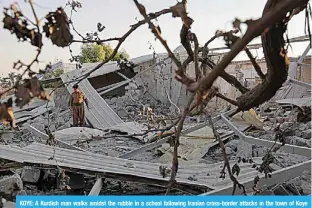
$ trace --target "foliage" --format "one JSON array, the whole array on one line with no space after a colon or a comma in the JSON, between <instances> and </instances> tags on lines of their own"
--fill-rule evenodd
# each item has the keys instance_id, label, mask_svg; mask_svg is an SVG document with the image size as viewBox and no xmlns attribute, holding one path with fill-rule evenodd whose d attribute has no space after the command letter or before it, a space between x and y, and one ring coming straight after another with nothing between
<instances>
[{"instance_id":1,"label":"foliage","mask_svg":"<svg viewBox=\"0 0 312 208\"><path fill-rule=\"evenodd\" d=\"M101 44L90 43L86 44L83 44L81 48L81 52L79 58L80 62L83 63L89 63L102 62L103 60L107 60L113 53L113 49L110 45L106 44ZM110 60L115 61L126 59L130 58L126 51L122 51L118 53Z\"/></svg>"},{"instance_id":2,"label":"foliage","mask_svg":"<svg viewBox=\"0 0 312 208\"><path fill-rule=\"evenodd\" d=\"M50 72L44 74L44 78L42 79L48 79L60 77L63 73L64 75L64 69L60 68L56 69ZM56 82L45 84L42 86L45 88L56 88L61 85L61 81L56 81Z\"/></svg>"},{"instance_id":3,"label":"foliage","mask_svg":"<svg viewBox=\"0 0 312 208\"><path fill-rule=\"evenodd\" d=\"M69 45L73 39L73 37L71 33L70 34L69 22L68 18L66 14L63 9L63 8L59 7L55 12L51 12L48 14L46 18L48 22L43 26L43 29L46 35L46 37L51 38L52 43L60 47L64 47Z\"/></svg>"},{"instance_id":4,"label":"foliage","mask_svg":"<svg viewBox=\"0 0 312 208\"><path fill-rule=\"evenodd\" d=\"M64 74L64 69L60 68L59 68L57 69L56 69L50 72L44 74L44 79L47 79L60 77L60 75Z\"/></svg>"},{"instance_id":5,"label":"foliage","mask_svg":"<svg viewBox=\"0 0 312 208\"><path fill-rule=\"evenodd\" d=\"M104 48L102 46L95 44L84 44L81 48L81 52L79 58L81 63L90 63L99 62L104 60L105 56Z\"/></svg>"}]
</instances>

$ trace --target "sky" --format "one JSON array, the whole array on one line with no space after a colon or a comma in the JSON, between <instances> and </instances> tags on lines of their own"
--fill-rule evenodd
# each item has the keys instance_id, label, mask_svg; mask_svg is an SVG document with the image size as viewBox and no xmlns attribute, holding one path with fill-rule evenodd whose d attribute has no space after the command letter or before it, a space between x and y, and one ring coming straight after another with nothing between
<instances>
[{"instance_id":1,"label":"sky","mask_svg":"<svg viewBox=\"0 0 312 208\"><path fill-rule=\"evenodd\" d=\"M236 17L242 20L251 19L255 19L260 17L266 1L264 0L189 0L187 9L190 15L194 20L191 30L197 34L200 44L204 44L209 38L213 36L216 30L222 30L224 31L232 29L232 22ZM82 34L89 32L95 32L97 29L97 23L100 22L107 27L100 34L100 38L120 37L129 30L130 25L134 24L142 18L132 0L80 0L83 7L73 14L73 21L77 30ZM20 60L25 63L30 63L36 55L36 48L27 42L18 42L16 36L10 34L10 31L3 29L3 24L1 20L0 27L0 76L4 76L13 71L13 63ZM129 54L131 58L153 53L149 48L150 42L157 53L165 52L164 47L158 42L150 31L147 25L143 25L138 29L122 44L121 49L125 49ZM158 23L161 28L163 37L166 39L172 51L180 45L180 40L179 35L182 21L178 18L172 18L170 14L166 14L158 19ZM44 44L42 52L39 58L40 62L35 67L35 69L43 69L46 64L60 60L67 63L69 62L70 54L68 48L60 48L52 44L51 41L44 37L43 42ZM61 6L65 6L67 0L33 0L36 12L39 18ZM167 8L176 4L178 0L138 0L146 7L147 13L154 12ZM304 35L304 12L302 12L293 18L289 24L289 38ZM17 2L25 16L34 20L29 4L23 0L0 0L0 8L7 7L13 2ZM289 51L289 56L300 56L308 44L308 42L292 44L292 51ZM81 43L75 43L72 47L73 54L79 55ZM210 44L210 47L224 47L224 42L220 39ZM262 49L253 52L255 56L261 57ZM241 54L237 59L247 59L246 54ZM261 43L259 38L252 41L252 43ZM75 39L79 39L78 35L71 31ZM117 42L110 42L111 46L115 46ZM3 19L3 14L1 13L0 18Z\"/></svg>"}]
</instances>

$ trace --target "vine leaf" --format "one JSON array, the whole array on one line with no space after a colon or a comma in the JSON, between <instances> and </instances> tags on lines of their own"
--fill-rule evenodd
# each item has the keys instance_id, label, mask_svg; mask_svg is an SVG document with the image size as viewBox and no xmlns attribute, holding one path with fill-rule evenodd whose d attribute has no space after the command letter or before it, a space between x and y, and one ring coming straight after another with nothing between
<instances>
[{"instance_id":1,"label":"vine leaf","mask_svg":"<svg viewBox=\"0 0 312 208\"><path fill-rule=\"evenodd\" d=\"M23 84L22 84L17 87L17 91L15 95L16 96L16 100L15 101L17 106L21 108L22 107L27 104L35 97L36 97L43 100L50 100L50 97L46 91L44 90L37 77L34 77L30 79L25 79Z\"/></svg>"},{"instance_id":2,"label":"vine leaf","mask_svg":"<svg viewBox=\"0 0 312 208\"><path fill-rule=\"evenodd\" d=\"M97 25L98 32L102 32L106 27L103 25L101 24L103 23L98 22Z\"/></svg>"},{"instance_id":3,"label":"vine leaf","mask_svg":"<svg viewBox=\"0 0 312 208\"><path fill-rule=\"evenodd\" d=\"M69 45L72 41L73 40L73 36L70 32L69 21L67 16L63 9L64 8L59 7L55 12L50 12L47 16L46 18L48 22L43 26L43 29L47 37L51 39L52 43L60 47L65 47Z\"/></svg>"},{"instance_id":4,"label":"vine leaf","mask_svg":"<svg viewBox=\"0 0 312 208\"><path fill-rule=\"evenodd\" d=\"M241 25L241 21L239 19L235 18L235 19L232 23L233 27L236 29L241 30L240 25Z\"/></svg>"},{"instance_id":5,"label":"vine leaf","mask_svg":"<svg viewBox=\"0 0 312 208\"><path fill-rule=\"evenodd\" d=\"M18 40L25 41L30 40L30 43L34 46L41 48L43 44L42 41L42 37L41 33L34 28L30 29L27 27L29 24L27 19L23 16L22 12L18 10L16 6L13 4L8 8L4 8L3 28L8 30L13 34L15 34L18 39Z\"/></svg>"},{"instance_id":6,"label":"vine leaf","mask_svg":"<svg viewBox=\"0 0 312 208\"><path fill-rule=\"evenodd\" d=\"M240 168L238 164L236 164L232 167L232 171L233 175L236 174L238 176L240 172Z\"/></svg>"},{"instance_id":7,"label":"vine leaf","mask_svg":"<svg viewBox=\"0 0 312 208\"><path fill-rule=\"evenodd\" d=\"M174 6L170 7L170 9L172 13L172 17L181 17L183 24L188 28L190 28L191 24L195 21L193 19L189 17L186 11L186 5L181 2L178 3Z\"/></svg>"}]
</instances>

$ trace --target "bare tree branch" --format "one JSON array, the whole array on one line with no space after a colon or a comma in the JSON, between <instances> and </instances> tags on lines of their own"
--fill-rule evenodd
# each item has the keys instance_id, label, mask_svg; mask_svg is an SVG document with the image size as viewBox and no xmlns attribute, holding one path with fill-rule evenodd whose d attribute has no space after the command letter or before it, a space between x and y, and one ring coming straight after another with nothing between
<instances>
[{"instance_id":1,"label":"bare tree branch","mask_svg":"<svg viewBox=\"0 0 312 208\"><path fill-rule=\"evenodd\" d=\"M246 33L243 38L235 43L232 48L230 52L226 54L220 62L212 71L209 75L203 78L198 82L192 82L194 83L186 82L187 87L190 92L194 92L198 90L204 91L210 88L217 77L221 75L222 72L231 61L236 57L239 52L243 50L248 43L254 38L258 36L268 27L284 18L287 13L291 10L307 4L308 0L299 0L295 1L291 0L285 0L283 1L279 1L276 5L263 15L260 19L253 21L254 24L250 24L248 28ZM178 80L183 82L183 80L179 79Z\"/></svg>"},{"instance_id":2,"label":"bare tree branch","mask_svg":"<svg viewBox=\"0 0 312 208\"><path fill-rule=\"evenodd\" d=\"M173 60L178 67L179 68L183 67L182 66L181 62L176 58L174 54L169 47L166 40L162 37L160 31L151 21L151 20L147 14L146 11L145 7L136 0L134 0L134 2L136 5L139 11L144 18L147 23L148 23L149 27L150 28L152 32L156 37L162 44L166 49L170 58Z\"/></svg>"},{"instance_id":3,"label":"bare tree branch","mask_svg":"<svg viewBox=\"0 0 312 208\"><path fill-rule=\"evenodd\" d=\"M197 37L195 33L193 33L192 36L193 36L192 38L195 44L194 55L195 68L196 80L197 81L202 77L201 74L199 67L198 55L199 51L199 45Z\"/></svg>"},{"instance_id":4,"label":"bare tree branch","mask_svg":"<svg viewBox=\"0 0 312 208\"><path fill-rule=\"evenodd\" d=\"M238 105L237 101L235 101L225 96L220 93L217 93L216 96L232 104L233 105L238 106Z\"/></svg>"},{"instance_id":5,"label":"bare tree branch","mask_svg":"<svg viewBox=\"0 0 312 208\"><path fill-rule=\"evenodd\" d=\"M233 174L230 165L227 155L225 151L224 143L219 134L216 130L212 120L210 116L209 115L208 120L209 122L214 134L216 138L219 142L223 156L224 163L224 167L222 171L220 172L224 174L224 170L226 166L229 176L233 183L233 191L232 195L234 195L235 194L236 186L240 187L239 188L239 189L243 189L243 194L246 195L247 195L244 185L240 184L235 176Z\"/></svg>"},{"instance_id":6,"label":"bare tree branch","mask_svg":"<svg viewBox=\"0 0 312 208\"><path fill-rule=\"evenodd\" d=\"M137 23L133 25L131 25L131 27L123 36L119 38L118 43L110 57L99 64L94 68L87 73L86 73L76 79L80 81L78 83L89 76L94 72L105 64L109 62L110 60L114 58L123 42L127 39L127 37L131 34L137 29L141 26L150 21L153 19L155 19L164 14L172 13L170 9L164 9L160 11L151 14L150 13L148 18L140 21Z\"/></svg>"},{"instance_id":7,"label":"bare tree branch","mask_svg":"<svg viewBox=\"0 0 312 208\"><path fill-rule=\"evenodd\" d=\"M186 116L193 108L194 110L195 105L194 104L191 108L191 105L194 99L194 93L189 100L183 112L180 120L175 134L174 143L174 149L172 163L172 167L170 181L167 189L166 196L170 191L170 190L175 183L175 180L178 169L178 152L179 140L180 136L183 126Z\"/></svg>"},{"instance_id":8,"label":"bare tree branch","mask_svg":"<svg viewBox=\"0 0 312 208\"><path fill-rule=\"evenodd\" d=\"M256 61L256 60L253 56L250 50L249 50L246 46L245 51L251 62L254 67L255 70L260 78L263 80L265 79L265 76L261 70L261 68Z\"/></svg>"}]
</instances>

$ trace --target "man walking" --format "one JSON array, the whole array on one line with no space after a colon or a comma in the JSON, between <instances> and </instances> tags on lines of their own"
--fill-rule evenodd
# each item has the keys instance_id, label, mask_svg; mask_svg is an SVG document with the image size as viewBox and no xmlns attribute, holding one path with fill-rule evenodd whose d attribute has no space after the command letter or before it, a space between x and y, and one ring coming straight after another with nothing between
<instances>
[{"instance_id":1,"label":"man walking","mask_svg":"<svg viewBox=\"0 0 312 208\"><path fill-rule=\"evenodd\" d=\"M84 93L80 91L77 84L76 83L73 87L74 91L71 95L69 102L69 106L70 108L73 112L73 125L74 127L81 126L81 127L85 126L85 119L84 102L85 102L88 109L89 109L88 102L88 101Z\"/></svg>"}]
</instances>

